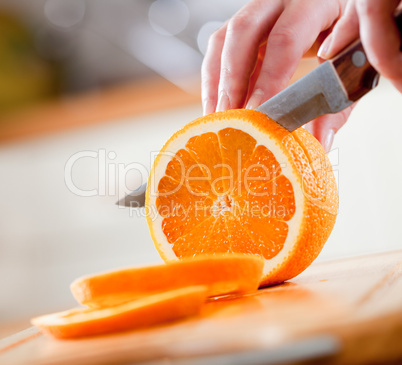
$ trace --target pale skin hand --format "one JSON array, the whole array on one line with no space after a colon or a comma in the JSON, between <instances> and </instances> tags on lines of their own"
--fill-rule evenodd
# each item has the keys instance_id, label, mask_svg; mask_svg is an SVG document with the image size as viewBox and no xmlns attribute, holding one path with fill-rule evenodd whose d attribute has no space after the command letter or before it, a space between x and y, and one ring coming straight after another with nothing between
<instances>
[{"instance_id":1,"label":"pale skin hand","mask_svg":"<svg viewBox=\"0 0 402 365\"><path fill-rule=\"evenodd\" d=\"M320 49L319 56L325 58L332 56L359 36L359 21L361 31L367 32L361 37L369 59L379 72L390 78L398 89L401 82L401 53L396 53L395 48L399 38L391 17L399 1L387 0L349 0L346 8L346 0L252 0L211 37L202 68L202 97L204 114L234 108L255 108L287 86L303 55L311 48L317 46L336 21L341 18L334 28L333 35ZM348 108L339 114L322 116L311 122L308 128L329 152L335 132L346 122L352 108ZM383 32L367 31L370 27L381 27L385 21L389 23ZM379 46L377 35L386 33L387 45L382 38ZM384 61L384 47L386 51L388 60ZM380 11L381 16L372 14ZM366 14L364 20L361 14ZM393 35L387 35L390 30ZM372 42L377 42L373 47ZM371 47L369 52L366 47Z\"/></svg>"},{"instance_id":2,"label":"pale skin hand","mask_svg":"<svg viewBox=\"0 0 402 365\"><path fill-rule=\"evenodd\" d=\"M349 0L346 7L344 14L336 24L331 33L325 40L319 50L318 56L324 59L331 58L353 41L360 36L361 40L369 61L374 68L382 75L388 78L399 91L402 92L402 52L400 51L401 43L400 34L394 20L394 13L397 8L402 2L399 0ZM307 129L316 136L328 151L332 143L333 136L346 121L351 110L345 110L343 117L334 116L331 118L323 117L309 123Z\"/></svg>"}]
</instances>

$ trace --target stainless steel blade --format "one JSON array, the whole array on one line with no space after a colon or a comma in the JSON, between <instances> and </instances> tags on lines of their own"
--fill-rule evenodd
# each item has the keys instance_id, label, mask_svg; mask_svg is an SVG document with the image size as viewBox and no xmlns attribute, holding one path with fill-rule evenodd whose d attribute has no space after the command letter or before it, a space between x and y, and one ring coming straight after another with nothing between
<instances>
[{"instance_id":1,"label":"stainless steel blade","mask_svg":"<svg viewBox=\"0 0 402 365\"><path fill-rule=\"evenodd\" d=\"M347 94L339 77L331 61L327 61L258 107L257 110L267 115L291 132L296 129L319 116L326 114L339 112L354 103L349 100Z\"/></svg>"},{"instance_id":2,"label":"stainless steel blade","mask_svg":"<svg viewBox=\"0 0 402 365\"><path fill-rule=\"evenodd\" d=\"M117 202L116 203L117 205L122 206L134 208L139 208L144 206L145 204L145 196L147 185L147 183L142 184L140 187L124 197Z\"/></svg>"}]
</instances>

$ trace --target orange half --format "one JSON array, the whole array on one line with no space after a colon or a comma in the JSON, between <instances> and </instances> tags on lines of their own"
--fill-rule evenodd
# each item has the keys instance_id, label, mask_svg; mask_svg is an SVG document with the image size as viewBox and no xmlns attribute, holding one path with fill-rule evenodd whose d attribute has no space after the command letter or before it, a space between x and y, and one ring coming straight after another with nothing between
<instances>
[{"instance_id":1,"label":"orange half","mask_svg":"<svg viewBox=\"0 0 402 365\"><path fill-rule=\"evenodd\" d=\"M275 284L291 278L303 271L319 254L335 223L338 204L338 195L332 167L323 149L316 139L302 128L291 133L262 113L252 110L231 110L225 112L215 113L195 120L174 134L166 143L155 160L149 177L146 198L147 218L152 238L162 258L167 262L203 254L212 255L219 253L241 253L259 255L265 262L261 285Z\"/></svg>"}]
</instances>

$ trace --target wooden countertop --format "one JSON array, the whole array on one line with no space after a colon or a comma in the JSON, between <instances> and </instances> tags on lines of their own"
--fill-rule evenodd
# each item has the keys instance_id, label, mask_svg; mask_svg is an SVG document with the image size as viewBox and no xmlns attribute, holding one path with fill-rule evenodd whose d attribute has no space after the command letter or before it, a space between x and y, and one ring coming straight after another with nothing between
<instances>
[{"instance_id":1,"label":"wooden countertop","mask_svg":"<svg viewBox=\"0 0 402 365\"><path fill-rule=\"evenodd\" d=\"M346 364L385 363L402 359L402 250L392 252L324 262L314 264L298 277L281 285L263 289L254 294L240 297L226 297L209 302L199 317L148 329L77 340L63 341L47 338L32 328L0 342L0 364L28 364L32 365L57 364L120 364L144 362L182 364L225 364L274 363L279 360L294 363L302 360L325 357L326 364Z\"/></svg>"}]
</instances>

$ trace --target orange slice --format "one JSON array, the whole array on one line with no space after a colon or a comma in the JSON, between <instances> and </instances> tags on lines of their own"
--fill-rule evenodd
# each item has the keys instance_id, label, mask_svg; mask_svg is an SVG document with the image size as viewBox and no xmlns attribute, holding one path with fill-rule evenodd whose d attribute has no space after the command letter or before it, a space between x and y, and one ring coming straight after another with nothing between
<instances>
[{"instance_id":1,"label":"orange slice","mask_svg":"<svg viewBox=\"0 0 402 365\"><path fill-rule=\"evenodd\" d=\"M195 285L207 285L207 296L215 296L233 293L245 293L257 290L261 278L264 262L260 257L251 255L237 254L230 255L200 256L194 259L187 259L166 264L143 267L123 269L77 279L70 286L72 293L78 302L95 308L111 306L132 300L139 297L159 292Z\"/></svg>"},{"instance_id":2,"label":"orange slice","mask_svg":"<svg viewBox=\"0 0 402 365\"><path fill-rule=\"evenodd\" d=\"M86 336L91 336L140 328L178 319L197 314L205 301L206 297L207 288L203 286L192 286L149 296L117 306L102 309L80 308L34 318L30 322L47 334L56 338L74 338Z\"/></svg>"},{"instance_id":3,"label":"orange slice","mask_svg":"<svg viewBox=\"0 0 402 365\"><path fill-rule=\"evenodd\" d=\"M338 195L332 167L323 149L316 139L302 128L291 133L262 113L252 110L231 110L225 112L215 113L195 120L174 134L166 143L155 160L149 178L146 196L147 219L152 238L162 258L167 262L203 254L229 253L233 252L255 254L264 258L265 264L261 285L280 283L297 275L310 265L320 252L335 223L338 204Z\"/></svg>"}]
</instances>

